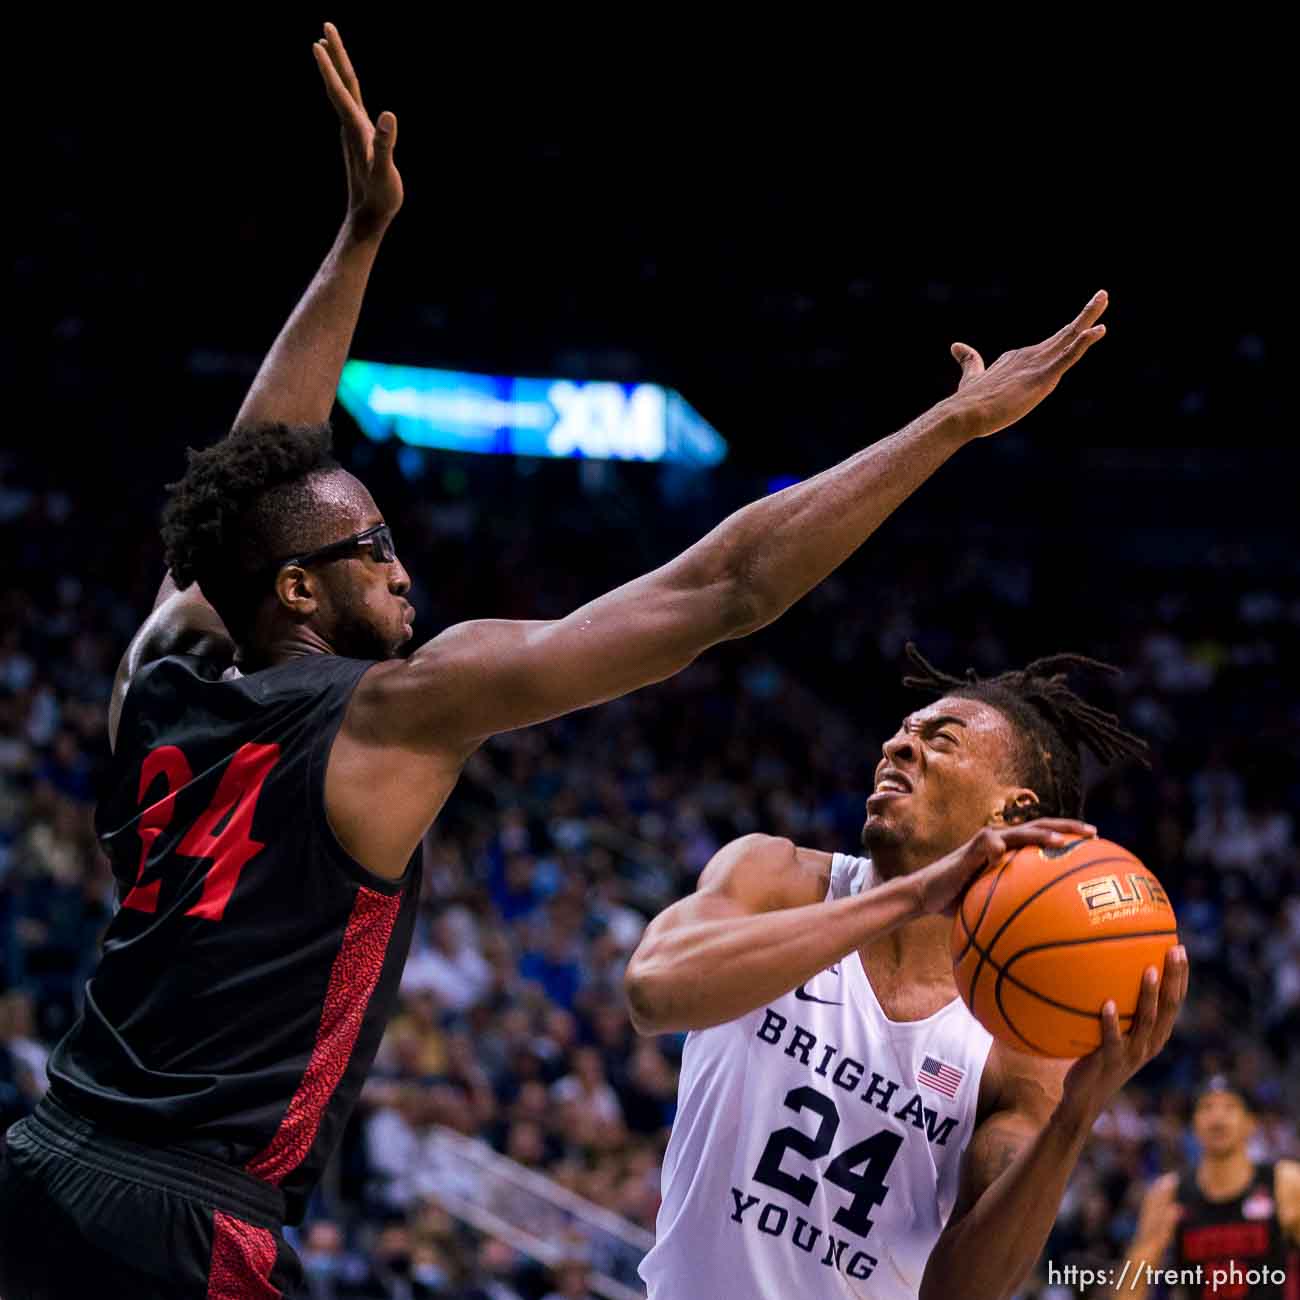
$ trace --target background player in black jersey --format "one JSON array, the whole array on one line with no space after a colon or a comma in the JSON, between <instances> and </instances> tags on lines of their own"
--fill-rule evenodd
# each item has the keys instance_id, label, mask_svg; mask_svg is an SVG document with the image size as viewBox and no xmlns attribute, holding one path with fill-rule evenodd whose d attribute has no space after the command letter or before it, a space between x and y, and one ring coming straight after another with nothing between
<instances>
[{"instance_id":1,"label":"background player in black jersey","mask_svg":"<svg viewBox=\"0 0 1300 1300\"><path fill-rule=\"evenodd\" d=\"M397 651L413 634L408 576L371 494L330 458L326 422L380 238L403 201L391 113L372 123L338 34L329 28L315 55L343 128L351 203L340 237L268 355L227 439L192 457L164 512L163 537L170 578L123 659L110 700L111 788L96 817L123 895L79 1021L51 1059L51 1091L34 1117L11 1130L0 1185L0 1290L7 1300L46 1295L271 1296L295 1291L302 1273L279 1228L299 1218L373 1060L409 943L420 874L416 850L471 754L488 736L608 700L679 671L710 646L764 627L847 558L900 503L961 447L1027 415L1103 334L1104 293L1052 337L985 366L971 347L955 344L961 388L903 429L820 475L743 508L675 560L557 620L461 623L401 660Z\"/></svg>"},{"instance_id":2,"label":"background player in black jersey","mask_svg":"<svg viewBox=\"0 0 1300 1300\"><path fill-rule=\"evenodd\" d=\"M1130 1293L1136 1300L1144 1300L1150 1290L1150 1269L1174 1269L1186 1277L1199 1276L1203 1281L1174 1288L1173 1295L1191 1300L1300 1300L1300 1161L1286 1160L1256 1166L1247 1151L1256 1124L1247 1095L1216 1075L1197 1098L1191 1125L1202 1152L1195 1169L1187 1174L1167 1173L1154 1181L1144 1197L1137 1232L1127 1256L1135 1282ZM1272 1275L1272 1281L1245 1282L1250 1273ZM1227 1278L1214 1284L1214 1270Z\"/></svg>"}]
</instances>

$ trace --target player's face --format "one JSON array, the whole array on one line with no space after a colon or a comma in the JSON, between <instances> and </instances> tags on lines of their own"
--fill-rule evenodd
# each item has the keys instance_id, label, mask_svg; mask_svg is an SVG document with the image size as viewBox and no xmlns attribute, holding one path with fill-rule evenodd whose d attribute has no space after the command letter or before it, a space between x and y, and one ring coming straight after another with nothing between
<instances>
[{"instance_id":1,"label":"player's face","mask_svg":"<svg viewBox=\"0 0 1300 1300\"><path fill-rule=\"evenodd\" d=\"M318 629L338 654L356 658L385 659L395 657L411 636L415 610L405 596L410 587L410 577L398 558L387 562L376 560L367 546L362 546L352 553L313 567L319 594ZM385 521L368 490L352 475L339 471L326 477L319 488L328 495L331 517L338 519L333 540L341 540Z\"/></svg>"},{"instance_id":2,"label":"player's face","mask_svg":"<svg viewBox=\"0 0 1300 1300\"><path fill-rule=\"evenodd\" d=\"M1250 1111L1237 1095L1228 1091L1213 1091L1202 1096L1197 1103L1193 1117L1193 1130L1200 1145L1207 1154L1214 1156L1228 1155L1244 1147L1253 1128L1253 1119Z\"/></svg>"},{"instance_id":3,"label":"player's face","mask_svg":"<svg viewBox=\"0 0 1300 1300\"><path fill-rule=\"evenodd\" d=\"M909 865L921 865L953 850L991 822L1013 801L1027 792L1009 780L1013 739L1010 725L1000 711L980 702L959 697L945 697L905 718L898 732L886 743L876 769L874 787L866 803L867 819L862 832L863 846L875 856L905 853Z\"/></svg>"}]
</instances>

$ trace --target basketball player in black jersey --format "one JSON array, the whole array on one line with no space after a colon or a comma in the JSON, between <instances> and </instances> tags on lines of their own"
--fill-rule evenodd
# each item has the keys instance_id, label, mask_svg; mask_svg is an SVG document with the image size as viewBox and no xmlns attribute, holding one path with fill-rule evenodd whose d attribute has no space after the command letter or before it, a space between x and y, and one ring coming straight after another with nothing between
<instances>
[{"instance_id":1,"label":"basketball player in black jersey","mask_svg":"<svg viewBox=\"0 0 1300 1300\"><path fill-rule=\"evenodd\" d=\"M1195 1170L1181 1176L1173 1172L1156 1179L1144 1197L1137 1233L1127 1255L1136 1282L1130 1293L1137 1300L1144 1300L1150 1290L1151 1270L1176 1270L1178 1281L1170 1294L1180 1300L1300 1300L1300 1162L1289 1160L1255 1166L1246 1151L1255 1123L1248 1097L1221 1076L1214 1077L1198 1097L1191 1122L1202 1153Z\"/></svg>"},{"instance_id":2,"label":"basketball player in black jersey","mask_svg":"<svg viewBox=\"0 0 1300 1300\"><path fill-rule=\"evenodd\" d=\"M452 627L404 659L397 654L413 633L408 579L382 515L364 486L330 459L327 419L378 244L402 200L392 114L371 121L339 35L328 26L315 57L343 126L351 206L340 237L266 359L227 439L191 457L163 515L167 578L155 608L125 652L110 701L111 789L96 816L122 895L79 1021L53 1055L50 1092L35 1116L11 1129L0 1184L0 1293L7 1300L54 1296L217 1297L297 1295L302 1271L279 1229L297 1220L352 1108L394 1002L419 890L418 847L470 756L489 736L602 702L677 673L708 647L764 627L848 557L901 502L963 445L1021 419L1103 334L1104 293L1043 343L1008 353L987 369L971 347L955 344L961 387L905 428L820 475L743 508L670 563L554 621L480 621Z\"/></svg>"}]
</instances>

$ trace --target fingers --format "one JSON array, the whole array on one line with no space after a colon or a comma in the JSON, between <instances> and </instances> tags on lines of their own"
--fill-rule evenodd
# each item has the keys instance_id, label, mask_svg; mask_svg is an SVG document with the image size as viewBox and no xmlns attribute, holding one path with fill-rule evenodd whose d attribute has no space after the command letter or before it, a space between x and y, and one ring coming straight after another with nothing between
<instances>
[{"instance_id":1,"label":"fingers","mask_svg":"<svg viewBox=\"0 0 1300 1300\"><path fill-rule=\"evenodd\" d=\"M1002 834L1008 848L1018 848L1033 844L1060 847L1077 840L1094 837L1097 829L1090 824L1071 819L1043 818L1017 826L1007 828Z\"/></svg>"},{"instance_id":2,"label":"fingers","mask_svg":"<svg viewBox=\"0 0 1300 1300\"><path fill-rule=\"evenodd\" d=\"M1081 820L1068 818L1037 818L1015 829L1025 830L1039 827L1055 831L1078 838L1088 838L1096 835L1097 829L1095 825Z\"/></svg>"},{"instance_id":3,"label":"fingers","mask_svg":"<svg viewBox=\"0 0 1300 1300\"><path fill-rule=\"evenodd\" d=\"M1096 1056L1101 1089L1108 1095L1117 1089L1161 1050L1167 1041L1187 987L1187 962L1185 950L1180 945L1166 952L1163 978L1152 965L1143 972L1136 1010L1128 1036L1122 1034L1115 1000L1107 1000L1100 1010L1102 1043L1089 1059Z\"/></svg>"},{"instance_id":4,"label":"fingers","mask_svg":"<svg viewBox=\"0 0 1300 1300\"><path fill-rule=\"evenodd\" d=\"M1104 290L1098 290L1078 315L1054 335L1052 341L1072 341L1092 327L1104 312L1108 304L1108 293Z\"/></svg>"},{"instance_id":5,"label":"fingers","mask_svg":"<svg viewBox=\"0 0 1300 1300\"><path fill-rule=\"evenodd\" d=\"M985 366L980 354L970 346L960 342L952 343L950 351L952 355L961 367L962 373L958 386L959 391L984 373Z\"/></svg>"},{"instance_id":6,"label":"fingers","mask_svg":"<svg viewBox=\"0 0 1300 1300\"><path fill-rule=\"evenodd\" d=\"M368 119L344 84L339 72L323 40L313 44L313 52L330 100L344 126L364 133L369 127Z\"/></svg>"},{"instance_id":7,"label":"fingers","mask_svg":"<svg viewBox=\"0 0 1300 1300\"><path fill-rule=\"evenodd\" d=\"M1077 317L1054 336L1047 344L1051 369L1058 375L1063 373L1077 363L1090 348L1106 334L1106 326L1095 323L1108 304L1108 297L1105 291L1098 291Z\"/></svg>"},{"instance_id":8,"label":"fingers","mask_svg":"<svg viewBox=\"0 0 1300 1300\"><path fill-rule=\"evenodd\" d=\"M1144 970L1140 989L1137 1007L1130 1033L1133 1047L1144 1055L1156 1022L1160 980L1156 967L1152 966Z\"/></svg>"},{"instance_id":9,"label":"fingers","mask_svg":"<svg viewBox=\"0 0 1300 1300\"><path fill-rule=\"evenodd\" d=\"M347 121L356 110L355 102L344 84L323 40L318 40L313 45L313 53L330 99L340 117Z\"/></svg>"},{"instance_id":10,"label":"fingers","mask_svg":"<svg viewBox=\"0 0 1300 1300\"><path fill-rule=\"evenodd\" d=\"M1034 844L1055 847L1064 846L1072 841L1096 836L1096 827L1089 823L1067 818L1041 818L1021 825L1002 828L985 827L966 846L967 864L977 866L997 861L1009 851Z\"/></svg>"},{"instance_id":11,"label":"fingers","mask_svg":"<svg viewBox=\"0 0 1300 1300\"><path fill-rule=\"evenodd\" d=\"M341 80L357 105L364 113L364 106L357 77L337 28L327 21L324 25L325 40L330 57L340 75Z\"/></svg>"},{"instance_id":12,"label":"fingers","mask_svg":"<svg viewBox=\"0 0 1300 1300\"><path fill-rule=\"evenodd\" d=\"M1096 292L1072 324L1072 331L1076 334L1081 333L1096 323L1108 306L1108 293L1103 289Z\"/></svg>"},{"instance_id":13,"label":"fingers","mask_svg":"<svg viewBox=\"0 0 1300 1300\"><path fill-rule=\"evenodd\" d=\"M1175 988L1177 1002L1180 1006L1186 998L1190 980L1190 965L1185 947L1179 944L1174 951L1176 955L1174 959L1177 963L1179 975ZM1170 960L1167 955L1166 961Z\"/></svg>"},{"instance_id":14,"label":"fingers","mask_svg":"<svg viewBox=\"0 0 1300 1300\"><path fill-rule=\"evenodd\" d=\"M1186 995L1189 978L1189 965L1185 948L1180 944L1166 952L1163 976L1160 982L1159 1004L1155 1019L1154 1036L1155 1050L1162 1048L1170 1036L1177 1016Z\"/></svg>"},{"instance_id":15,"label":"fingers","mask_svg":"<svg viewBox=\"0 0 1300 1300\"><path fill-rule=\"evenodd\" d=\"M1113 1000L1109 1000L1102 1006L1101 1017L1102 1043L1099 1049L1109 1061L1123 1053L1124 1038L1121 1032L1116 1004Z\"/></svg>"},{"instance_id":16,"label":"fingers","mask_svg":"<svg viewBox=\"0 0 1300 1300\"><path fill-rule=\"evenodd\" d=\"M1059 368L1063 371L1071 367L1098 341L1105 335L1107 328L1103 325L1097 325L1081 333L1063 353L1058 362Z\"/></svg>"},{"instance_id":17,"label":"fingers","mask_svg":"<svg viewBox=\"0 0 1300 1300\"><path fill-rule=\"evenodd\" d=\"M1007 844L1005 833L986 827L973 837L967 846L964 854L967 865L976 868L1001 859L1007 851Z\"/></svg>"},{"instance_id":18,"label":"fingers","mask_svg":"<svg viewBox=\"0 0 1300 1300\"><path fill-rule=\"evenodd\" d=\"M1126 1073L1130 1074L1148 1061L1158 1049L1158 1045L1153 1047L1152 1037L1156 1022L1158 999L1159 979L1156 967L1150 966L1143 973L1137 1007L1126 1043L1127 1067Z\"/></svg>"},{"instance_id":19,"label":"fingers","mask_svg":"<svg viewBox=\"0 0 1300 1300\"><path fill-rule=\"evenodd\" d=\"M376 122L376 133L374 139L374 149L377 164L391 160L397 136L397 119L391 111L383 111Z\"/></svg>"}]
</instances>

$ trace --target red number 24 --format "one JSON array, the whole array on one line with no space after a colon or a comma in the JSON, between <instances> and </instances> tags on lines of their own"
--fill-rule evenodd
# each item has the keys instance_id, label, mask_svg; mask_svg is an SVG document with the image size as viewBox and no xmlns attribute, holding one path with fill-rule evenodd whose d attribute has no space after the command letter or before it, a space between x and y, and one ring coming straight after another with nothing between
<instances>
[{"instance_id":1,"label":"red number 24","mask_svg":"<svg viewBox=\"0 0 1300 1300\"><path fill-rule=\"evenodd\" d=\"M193 824L176 850L182 856L211 860L199 899L185 914L220 922L243 868L266 846L252 838L251 829L256 804L266 778L279 759L279 745L247 743L239 748L229 763L209 807ZM161 880L141 883L154 842L173 818L177 793L193 779L190 764L177 746L162 746L148 753L142 766L138 798L142 801L157 778L164 777L168 793L141 813L138 826L142 847L136 882L123 900L123 906L151 914L157 910ZM224 821L219 833L213 829Z\"/></svg>"}]
</instances>

